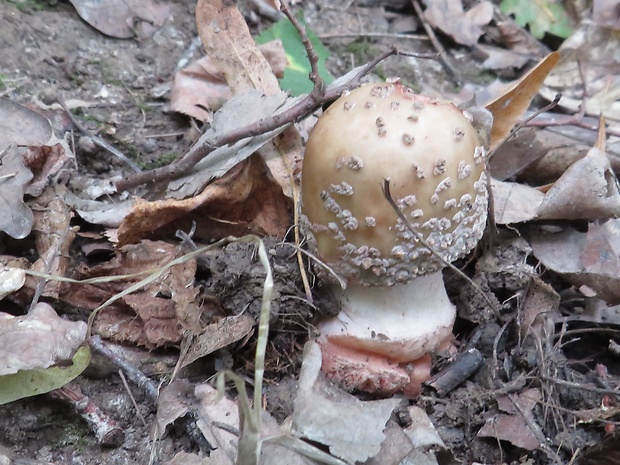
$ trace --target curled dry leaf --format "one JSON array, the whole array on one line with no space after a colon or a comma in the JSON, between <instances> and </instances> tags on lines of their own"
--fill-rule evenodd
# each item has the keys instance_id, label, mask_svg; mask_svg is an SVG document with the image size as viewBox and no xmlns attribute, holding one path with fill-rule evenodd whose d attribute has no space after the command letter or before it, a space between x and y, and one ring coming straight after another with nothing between
<instances>
[{"instance_id":1,"label":"curled dry leaf","mask_svg":"<svg viewBox=\"0 0 620 465\"><path fill-rule=\"evenodd\" d=\"M12 374L22 370L28 370L40 368L47 368L59 362L71 359L77 350L86 341L87 325L83 322L73 322L60 318L51 306L45 303L39 303L25 316L14 316L4 313L0 313L0 375Z\"/></svg>"},{"instance_id":2,"label":"curled dry leaf","mask_svg":"<svg viewBox=\"0 0 620 465\"><path fill-rule=\"evenodd\" d=\"M293 426L294 432L307 439L327 446L332 454L351 463L366 460L377 455L385 438L384 430L392 412L401 401L397 398L372 401L361 401L354 396L343 391L327 381L320 372L321 364L321 351L319 345L314 342L307 342L304 352L304 358L299 380L299 390L294 403Z\"/></svg>"},{"instance_id":3,"label":"curled dry leaf","mask_svg":"<svg viewBox=\"0 0 620 465\"><path fill-rule=\"evenodd\" d=\"M200 330L199 318L202 313L209 314L214 312L210 302L201 307L197 302L198 290L193 286L196 269L196 260L188 260L172 267L164 274L145 286L128 295L121 297L100 311L94 323L94 329L103 336L119 342L130 342L151 348L177 344L181 342L183 330ZM117 255L110 261L90 268L82 267L77 270L75 278L80 279L132 274L160 268L175 258L178 252L174 245L162 242L143 241L138 244L126 246L117 251ZM62 301L77 308L92 311L110 298L124 291L146 277L142 274L117 281L103 282L87 284L67 284L60 297Z\"/></svg>"},{"instance_id":4,"label":"curled dry leaf","mask_svg":"<svg viewBox=\"0 0 620 465\"><path fill-rule=\"evenodd\" d=\"M484 0L478 3L465 13L463 7L461 0L424 0L427 7L424 13L426 20L432 25L453 38L458 43L465 45L475 45L480 37L484 32L481 26L487 25L493 17L493 7L492 3Z\"/></svg>"},{"instance_id":5,"label":"curled dry leaf","mask_svg":"<svg viewBox=\"0 0 620 465\"><path fill-rule=\"evenodd\" d=\"M217 110L228 100L232 97L232 93L226 82L224 76L215 65L209 56L205 56L179 71L175 76L171 92L170 106L172 110L182 113L202 121L211 122L212 118L212 112ZM270 64L272 72L277 76L282 74L287 63L284 49L280 40L274 40L258 47Z\"/></svg>"},{"instance_id":6,"label":"curled dry leaf","mask_svg":"<svg viewBox=\"0 0 620 465\"><path fill-rule=\"evenodd\" d=\"M523 77L515 83L508 91L498 98L486 105L486 108L493 114L494 118L491 134L491 150L495 149L502 140L508 135L519 119L528 108L532 100L537 94L544 80L557 63L560 57L559 52L553 52L542 60Z\"/></svg>"},{"instance_id":7,"label":"curled dry leaf","mask_svg":"<svg viewBox=\"0 0 620 465\"><path fill-rule=\"evenodd\" d=\"M605 153L597 148L592 148L584 158L575 162L566 171L553 185L546 194L538 212L538 218L543 219L587 219L591 220L620 217L620 192L617 179L611 168L609 160Z\"/></svg>"},{"instance_id":8,"label":"curled dry leaf","mask_svg":"<svg viewBox=\"0 0 620 465\"><path fill-rule=\"evenodd\" d=\"M236 166L225 175L206 187L204 191L195 197L184 200L166 200L151 202L138 199L119 229L119 244L123 245L135 242L144 237L172 234L178 229L190 230L192 223L196 224L195 237L203 239L219 239L230 235L241 236L248 234L269 235L283 238L289 225L288 203L279 185L275 182L266 169L264 159L254 154L247 161Z\"/></svg>"},{"instance_id":9,"label":"curled dry leaf","mask_svg":"<svg viewBox=\"0 0 620 465\"><path fill-rule=\"evenodd\" d=\"M568 227L557 233L553 234L540 231L532 235L531 242L534 255L543 265L559 274L576 287L586 286L592 290L598 298L605 300L610 305L620 304L620 247L620 220L614 219L601 224L590 222L587 234Z\"/></svg>"},{"instance_id":10,"label":"curled dry leaf","mask_svg":"<svg viewBox=\"0 0 620 465\"><path fill-rule=\"evenodd\" d=\"M562 45L559 51L562 57L556 68L545 81L545 85L541 90L541 96L551 100L556 93L561 92L563 96L559 104L563 108L573 113L577 113L581 105L584 105L585 114L596 117L602 114L614 129L620 129L620 75L618 71L620 67L620 57L618 53L620 46L620 36L616 31L599 26L595 23L584 21L580 26Z\"/></svg>"},{"instance_id":11,"label":"curled dry leaf","mask_svg":"<svg viewBox=\"0 0 620 465\"><path fill-rule=\"evenodd\" d=\"M154 0L108 0L104 2L95 2L87 0L70 0L82 19L101 32L107 35L118 38L131 38L137 35L144 37L152 35L158 27L162 26L170 14L170 6Z\"/></svg>"}]
</instances>

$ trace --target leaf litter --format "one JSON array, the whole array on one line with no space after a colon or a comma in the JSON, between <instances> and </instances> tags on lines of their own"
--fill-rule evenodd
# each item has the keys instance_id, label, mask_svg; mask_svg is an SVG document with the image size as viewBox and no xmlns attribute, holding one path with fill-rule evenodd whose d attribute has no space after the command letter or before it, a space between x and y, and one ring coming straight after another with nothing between
<instances>
[{"instance_id":1,"label":"leaf litter","mask_svg":"<svg viewBox=\"0 0 620 465\"><path fill-rule=\"evenodd\" d=\"M311 342L301 351L312 331L313 315L338 311L318 285L309 301L303 275L317 268L300 269L293 258L302 244L290 242L291 213L298 207L297 176L303 141L296 126L245 138L210 155L186 177L136 190L137 200L127 200L127 192L115 193L111 180L86 179L86 189L67 192L55 185L75 160L68 145L50 144L49 125L35 115L25 116L43 128L43 137L28 150L13 151L13 163L3 182L18 174L25 177L16 185L6 184L5 218L18 217L17 227L9 220L6 232L13 237L2 258L3 311L8 311L0 329L11 328L9 321L37 317L41 311L65 314L66 324L85 327L79 320L91 319L91 329L112 343L146 347L163 363L170 351L180 355L175 367L168 367L160 396L135 407L148 413L157 412L161 445L167 443L177 427L190 437L186 424L195 424L210 446L177 447L164 461L175 463L308 463L308 458L325 463L402 463L435 463L449 451L460 460L496 463L505 455L558 463L559 457L580 459L580 451L598 442L601 430L613 431L616 410L597 408L603 395L612 396L619 377L612 357L576 368L566 356L580 356L573 332L613 330L618 320L616 225L618 191L611 154L615 136L612 110L607 128L601 119L598 142L591 142L542 185L534 183L527 170L548 155L545 143L534 156L525 150L519 155L506 150L492 170L503 171L502 181L493 181L496 223L510 227L501 228L490 251L477 259L470 272L480 289L498 303L498 313L480 313L479 295L467 296L468 286L454 284L462 294L458 312L474 329L461 328L459 352L475 344L485 356L482 368L458 388L440 395L425 391L417 407L398 397L380 400L345 393L321 378ZM203 145L225 133L256 123L295 104L281 93L273 73L255 47L243 16L234 8L217 2L200 2L198 10L199 33L233 95L198 142ZM552 54L489 106L496 119L491 141L495 147L510 135L537 94L558 55ZM270 405L278 381L300 375L277 419L263 410L263 394ZM36 369L86 368L75 356L76 345ZM455 41L475 45L494 24L468 14L470 36ZM454 13L440 8L442 2L426 2L436 12L426 20L449 35ZM65 377L53 387L64 385L63 402L75 402L86 379ZM208 374L232 368L247 378L228 373L232 396L225 395L222 375L216 388L204 382ZM229 239L201 248L201 243L251 233L267 237L240 244ZM18 338L35 350L57 330L37 339L28 330ZM591 426L572 431L565 426L577 418ZM248 400L248 374L254 374L254 401ZM9 431L0 440L14 446L20 442ZM547 81L554 92L566 89L551 77ZM141 373L139 364L126 368L128 377ZM92 431L111 423L101 417ZM166 24L153 20L150 25L165 31ZM116 344L120 354L131 355L130 349ZM150 449L146 441L141 443L142 458ZM437 367L448 367L451 360L445 358ZM465 424L477 433L466 437ZM27 403L14 403L15 408L29 408ZM116 206L104 215L107 202ZM601 338L612 347L614 338ZM594 449L583 457L596 457Z\"/></svg>"}]
</instances>

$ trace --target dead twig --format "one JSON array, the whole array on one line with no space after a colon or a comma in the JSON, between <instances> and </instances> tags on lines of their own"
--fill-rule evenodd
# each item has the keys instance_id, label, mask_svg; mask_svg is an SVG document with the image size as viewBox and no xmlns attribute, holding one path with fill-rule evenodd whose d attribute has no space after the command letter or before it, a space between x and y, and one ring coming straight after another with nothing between
<instances>
[{"instance_id":1,"label":"dead twig","mask_svg":"<svg viewBox=\"0 0 620 465\"><path fill-rule=\"evenodd\" d=\"M114 352L104 344L100 336L96 335L92 335L88 341L92 350L100 354L119 368L126 374L127 378L145 391L153 402L157 402L158 394L158 389L155 383L140 371L129 363L122 357Z\"/></svg>"},{"instance_id":2,"label":"dead twig","mask_svg":"<svg viewBox=\"0 0 620 465\"><path fill-rule=\"evenodd\" d=\"M86 396L85 396L77 386L73 385L66 385L48 393L49 397L69 404L73 409L77 413L86 421L95 435L100 445L118 447L124 442L125 436L123 430Z\"/></svg>"},{"instance_id":3,"label":"dead twig","mask_svg":"<svg viewBox=\"0 0 620 465\"><path fill-rule=\"evenodd\" d=\"M425 247L447 267L451 269L470 284L475 289L479 292L489 307L495 314L498 319L500 318L499 309L494 305L481 288L462 271L449 262L440 254L426 241L421 233L414 228L398 206L391 195L390 190L389 179L384 179L383 192L385 197L399 218L405 226L419 241Z\"/></svg>"},{"instance_id":4,"label":"dead twig","mask_svg":"<svg viewBox=\"0 0 620 465\"><path fill-rule=\"evenodd\" d=\"M437 38L432 28L426 19L419 3L417 0L412 0L412 5L424 28L433 46L438 53L440 61L450 76L458 85L462 84L461 80L458 73L448 58L445 50Z\"/></svg>"},{"instance_id":5,"label":"dead twig","mask_svg":"<svg viewBox=\"0 0 620 465\"><path fill-rule=\"evenodd\" d=\"M395 47L391 47L364 66L348 83L330 89L326 89L324 95L318 99L312 92L289 108L272 116L217 136L204 143L200 141L195 144L181 160L173 164L146 172L140 173L118 181L115 186L119 192L141 185L175 179L186 174L200 161L216 149L236 142L242 139L256 136L266 133L284 126L288 126L302 119L326 103L335 100L346 91L361 85L361 79L381 62L392 55L415 56L422 58L436 58L436 54L414 54L402 51Z\"/></svg>"},{"instance_id":6,"label":"dead twig","mask_svg":"<svg viewBox=\"0 0 620 465\"><path fill-rule=\"evenodd\" d=\"M128 166L137 173L141 173L142 171L137 165L137 164L130 159L128 157L101 138L93 134L81 124L81 122L71 113L63 99L58 99L57 101L69 117L78 130L91 140L96 145L108 151Z\"/></svg>"}]
</instances>

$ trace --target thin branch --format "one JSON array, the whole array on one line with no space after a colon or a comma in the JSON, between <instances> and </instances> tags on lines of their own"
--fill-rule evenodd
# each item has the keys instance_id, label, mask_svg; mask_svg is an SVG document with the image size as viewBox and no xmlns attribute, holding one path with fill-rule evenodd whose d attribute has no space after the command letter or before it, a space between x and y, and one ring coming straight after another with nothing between
<instances>
[{"instance_id":1,"label":"thin branch","mask_svg":"<svg viewBox=\"0 0 620 465\"><path fill-rule=\"evenodd\" d=\"M392 46L367 64L347 83L332 89L327 89L322 97L318 97L312 93L309 94L295 105L270 117L233 130L215 137L205 143L199 141L191 147L186 156L174 164L169 165L146 172L140 173L118 181L116 185L117 191L123 191L140 185L154 183L178 178L188 173L196 164L215 150L226 145L234 143L244 138L257 136L294 123L310 114L324 104L340 97L344 92L361 85L361 79L385 59L393 55L410 55L410 53L402 51ZM437 55L417 54L416 56L422 58L431 58Z\"/></svg>"},{"instance_id":2,"label":"thin branch","mask_svg":"<svg viewBox=\"0 0 620 465\"><path fill-rule=\"evenodd\" d=\"M133 160L129 159L126 155L121 152L101 138L95 135L85 128L82 124L71 112L64 101L65 100L59 99L57 101L63 109L77 129L92 141L96 145L106 150L130 167L131 169L137 173L141 173L142 171Z\"/></svg>"},{"instance_id":3,"label":"thin branch","mask_svg":"<svg viewBox=\"0 0 620 465\"><path fill-rule=\"evenodd\" d=\"M448 58L445 50L437 38L432 28L426 19L419 3L417 0L412 0L412 4L416 13L420 20L432 44L438 53L440 61L452 79L458 84L462 83L458 73Z\"/></svg>"},{"instance_id":4,"label":"thin branch","mask_svg":"<svg viewBox=\"0 0 620 465\"><path fill-rule=\"evenodd\" d=\"M478 285L474 282L462 271L449 262L430 245L426 241L421 233L414 228L398 206L391 195L390 190L389 180L385 178L383 188L384 195L387 200L399 218L411 233L418 239L421 244L425 247L447 267L451 269L468 282L473 288L477 290L487 303L490 309L499 317L499 311Z\"/></svg>"},{"instance_id":5,"label":"thin branch","mask_svg":"<svg viewBox=\"0 0 620 465\"><path fill-rule=\"evenodd\" d=\"M294 26L299 35L306 50L307 56L309 60L311 68L311 72L309 74L309 78L314 85L311 93L316 99L320 99L325 93L326 83L320 76L318 66L319 57L311 41L306 32L305 28L292 13L287 0L281 0L281 10Z\"/></svg>"}]
</instances>

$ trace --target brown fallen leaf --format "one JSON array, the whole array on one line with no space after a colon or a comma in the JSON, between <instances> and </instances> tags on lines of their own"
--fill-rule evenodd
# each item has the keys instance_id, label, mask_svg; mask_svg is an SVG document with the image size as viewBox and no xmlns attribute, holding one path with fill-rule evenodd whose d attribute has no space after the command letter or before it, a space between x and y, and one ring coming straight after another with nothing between
<instances>
[{"instance_id":1,"label":"brown fallen leaf","mask_svg":"<svg viewBox=\"0 0 620 465\"><path fill-rule=\"evenodd\" d=\"M546 194L538 212L538 218L543 219L587 219L591 220L620 217L620 191L616 177L611 168L609 159L605 153L597 148L592 148L584 158L576 161L552 186Z\"/></svg>"},{"instance_id":2,"label":"brown fallen leaf","mask_svg":"<svg viewBox=\"0 0 620 465\"><path fill-rule=\"evenodd\" d=\"M533 252L535 256L543 265L559 274L570 283L577 287L586 286L599 298L611 305L620 304L620 266L618 257L620 253L616 244L620 244L620 220L612 219L600 224L590 222L587 234L568 227L557 233L552 234L543 232L538 232L532 235L531 242Z\"/></svg>"},{"instance_id":3,"label":"brown fallen leaf","mask_svg":"<svg viewBox=\"0 0 620 465\"><path fill-rule=\"evenodd\" d=\"M198 303L198 289L193 286L196 269L196 260L189 260L172 267L164 274L142 288L113 302L98 312L93 327L102 336L118 342L129 342L151 348L179 344L185 331L200 331L200 315L207 317L215 313L212 302ZM159 268L176 258L178 251L174 245L162 242L143 241L138 244L128 245L118 250L116 255L112 260L90 268L83 265L77 269L74 278L81 279L133 274ZM142 274L115 281L86 284L80 283L67 283L59 298L65 303L79 309L92 311L110 298L118 294L146 276Z\"/></svg>"},{"instance_id":4,"label":"brown fallen leaf","mask_svg":"<svg viewBox=\"0 0 620 465\"><path fill-rule=\"evenodd\" d=\"M553 52L541 61L524 76L519 80L503 95L486 105L486 108L493 114L494 118L491 134L491 150L495 149L500 142L508 135L521 116L528 108L532 100L537 94L544 80L559 60L560 56L558 52Z\"/></svg>"},{"instance_id":5,"label":"brown fallen leaf","mask_svg":"<svg viewBox=\"0 0 620 465\"><path fill-rule=\"evenodd\" d=\"M499 409L508 413L496 415L488 419L478 433L477 437L485 437L498 439L507 441L516 446L528 450L537 450L541 445L537 435L531 430L530 425L534 424L531 415L531 411L542 398L541 392L537 389L533 388L524 391L518 395L502 396L497 399ZM524 416L529 416L531 420L529 424L524 418ZM515 404L520 407L516 408Z\"/></svg>"},{"instance_id":6,"label":"brown fallen leaf","mask_svg":"<svg viewBox=\"0 0 620 465\"><path fill-rule=\"evenodd\" d=\"M70 223L73 216L72 212L63 200L65 189L61 186L50 186L37 198L29 203L34 212L34 220L33 227L36 249L39 257L32 266L32 270L54 276L66 277L70 262L70 250L75 238L78 227L71 227ZM46 280L41 291L41 296L57 299L63 284L55 280Z\"/></svg>"},{"instance_id":7,"label":"brown fallen leaf","mask_svg":"<svg viewBox=\"0 0 620 465\"><path fill-rule=\"evenodd\" d=\"M217 110L228 100L232 97L232 93L226 82L224 75L219 70L209 56L205 56L179 71L175 76L171 92L170 105L172 110L182 113L202 121L211 122L212 118L212 112ZM272 71L276 76L282 75L287 64L286 54L281 41L275 40L259 46L259 49L269 62Z\"/></svg>"},{"instance_id":8,"label":"brown fallen leaf","mask_svg":"<svg viewBox=\"0 0 620 465\"><path fill-rule=\"evenodd\" d=\"M267 61L256 45L241 14L235 5L218 0L199 0L196 9L196 19L198 31L208 56L211 57L216 67L224 76L229 87L234 95L252 89L260 90L269 96L281 92L278 81ZM268 162L269 168L286 196L293 197L290 181L293 177L292 170L295 165L295 159L301 157L302 149L301 137L294 127L286 128L287 151L282 151L282 146L278 147L271 141L258 151Z\"/></svg>"},{"instance_id":9,"label":"brown fallen leaf","mask_svg":"<svg viewBox=\"0 0 620 465\"><path fill-rule=\"evenodd\" d=\"M70 0L80 17L96 29L109 36L124 39L131 38L138 34L143 37L152 35L158 28L162 26L170 14L170 7L164 3L153 0L108 0L101 2L86 0Z\"/></svg>"},{"instance_id":10,"label":"brown fallen leaf","mask_svg":"<svg viewBox=\"0 0 620 465\"><path fill-rule=\"evenodd\" d=\"M215 66L223 75L233 94L239 93L251 89L259 89L268 94L273 94L280 91L279 83L269 64L254 42L244 19L234 3L226 2L222 0L199 0L196 9L196 20L198 32L207 55L212 59Z\"/></svg>"},{"instance_id":11,"label":"brown fallen leaf","mask_svg":"<svg viewBox=\"0 0 620 465\"><path fill-rule=\"evenodd\" d=\"M465 13L463 7L461 0L425 0L427 8L424 12L424 16L429 23L453 38L456 42L465 45L475 45L480 37L484 32L481 27L487 25L493 17L493 7L492 3L484 0L478 3Z\"/></svg>"},{"instance_id":12,"label":"brown fallen leaf","mask_svg":"<svg viewBox=\"0 0 620 465\"><path fill-rule=\"evenodd\" d=\"M61 361L70 360L78 349L86 340L87 326L84 322L72 322L59 317L51 306L46 303L39 303L25 316L15 316L5 313L0 313L0 376L38 368L47 368Z\"/></svg>"},{"instance_id":13,"label":"brown fallen leaf","mask_svg":"<svg viewBox=\"0 0 620 465\"><path fill-rule=\"evenodd\" d=\"M192 222L196 223L195 237L202 239L219 239L230 235L241 236L248 234L269 235L283 238L289 225L289 208L280 187L267 172L263 158L253 154L245 163L239 164L222 177L207 186L203 192L195 197L183 200L165 200L150 202L137 199L132 209L119 228L119 245L137 242L140 238L173 235L177 229L190 230Z\"/></svg>"}]
</instances>

